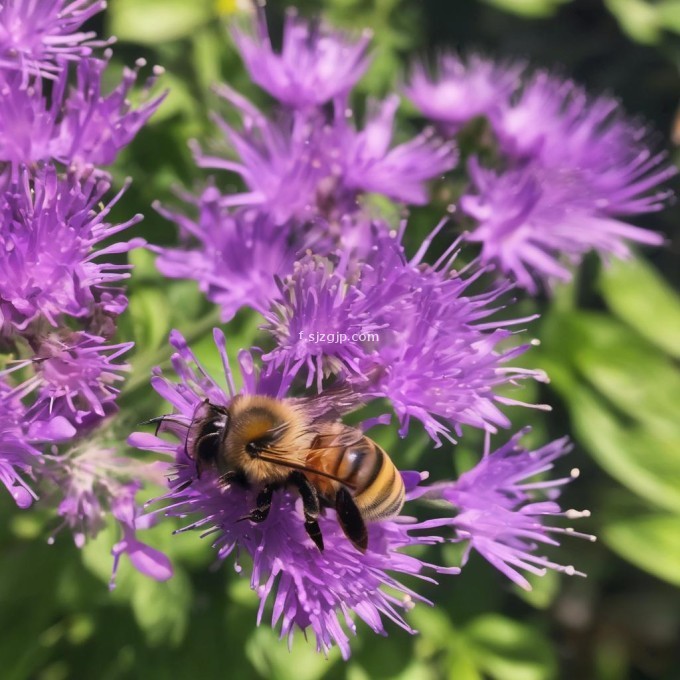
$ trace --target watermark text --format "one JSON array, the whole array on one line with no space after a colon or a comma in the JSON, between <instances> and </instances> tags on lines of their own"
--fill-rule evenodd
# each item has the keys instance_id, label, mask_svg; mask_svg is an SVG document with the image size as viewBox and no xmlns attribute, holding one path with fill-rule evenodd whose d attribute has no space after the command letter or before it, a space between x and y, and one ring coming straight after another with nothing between
<instances>
[{"instance_id":1,"label":"watermark text","mask_svg":"<svg viewBox=\"0 0 680 680\"><path fill-rule=\"evenodd\" d=\"M299 341L305 341L316 344L343 344L359 342L378 342L380 338L378 333L346 333L336 332L328 333L299 331Z\"/></svg>"}]
</instances>

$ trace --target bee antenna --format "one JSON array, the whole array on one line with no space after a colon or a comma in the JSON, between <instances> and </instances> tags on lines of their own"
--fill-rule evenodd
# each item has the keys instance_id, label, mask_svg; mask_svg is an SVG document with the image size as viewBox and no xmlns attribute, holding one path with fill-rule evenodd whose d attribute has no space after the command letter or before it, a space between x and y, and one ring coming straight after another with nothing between
<instances>
[{"instance_id":1,"label":"bee antenna","mask_svg":"<svg viewBox=\"0 0 680 680\"><path fill-rule=\"evenodd\" d=\"M196 405L193 411L191 421L186 431L184 446L184 452L189 459L193 458L189 455L188 448L188 441L190 432L193 425L196 419L196 415L200 407L210 404L210 400L206 397L205 399Z\"/></svg>"},{"instance_id":2,"label":"bee antenna","mask_svg":"<svg viewBox=\"0 0 680 680\"><path fill-rule=\"evenodd\" d=\"M162 422L170 416L168 415L163 415L146 420L139 423L137 424L141 426L159 422Z\"/></svg>"},{"instance_id":3,"label":"bee antenna","mask_svg":"<svg viewBox=\"0 0 680 680\"><path fill-rule=\"evenodd\" d=\"M157 423L155 432L155 436L157 436L160 428L163 423L167 421L180 425L186 426L186 423L173 417L174 414L166 414L166 415L155 417L145 421L143 421L138 425L146 425L150 424Z\"/></svg>"}]
</instances>

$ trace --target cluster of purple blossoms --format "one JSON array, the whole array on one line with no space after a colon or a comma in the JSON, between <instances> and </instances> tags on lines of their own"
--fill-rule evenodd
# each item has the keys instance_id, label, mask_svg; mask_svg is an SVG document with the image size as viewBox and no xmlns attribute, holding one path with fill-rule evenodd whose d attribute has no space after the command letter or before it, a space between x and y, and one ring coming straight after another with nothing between
<instances>
[{"instance_id":1,"label":"cluster of purple blossoms","mask_svg":"<svg viewBox=\"0 0 680 680\"><path fill-rule=\"evenodd\" d=\"M469 289L487 272L475 262L458 271L454 270L459 242L452 243L432 266L423 262L432 240L447 223L443 220L424 242L415 256L407 260L402 243L405 222L396 234L379 222L372 223L375 248L350 268L351 251L345 251L338 257L303 256L296 264L293 274L280 282L280 297L273 302L265 327L275 338L276 347L262 357L267 368L305 374L308 388L315 380L319 392L324 378L331 375L348 379L358 389L366 389L375 397L388 398L401 423L400 435L405 436L411 418L419 419L438 446L442 436L453 441L451 430L460 437L463 424L490 432L510 426L510 421L497 406L523 403L496 391L500 385L516 385L524 378L546 380L544 373L506 365L528 348L528 344L507 344L513 335L512 326L531 321L534 317L492 321L488 318L505 306L503 298L510 288L509 284L494 284L475 295ZM355 339L349 342L318 341L322 337Z\"/></svg>"},{"instance_id":2,"label":"cluster of purple blossoms","mask_svg":"<svg viewBox=\"0 0 680 680\"><path fill-rule=\"evenodd\" d=\"M107 513L117 514L114 505L137 490L142 467L118 458L102 426L116 410L116 398L127 368L123 358L133 343L115 341L116 319L128 306L122 282L130 276L130 266L112 261L145 241L123 235L142 218L139 214L119 225L108 221L109 212L125 192L125 187L110 199L111 176L99 166L111 164L161 103L157 96L133 110L127 98L143 62L134 70L126 70L118 87L105 94L101 83L111 55L95 56L93 51L110 43L81 28L86 21L106 6L104 2L85 0L9 0L0 9L0 351L7 358L0 376L0 469L3 482L22 509L39 500L53 505L79 546L102 527ZM134 522L117 516L130 550L141 550L131 535Z\"/></svg>"},{"instance_id":3,"label":"cluster of purple blossoms","mask_svg":"<svg viewBox=\"0 0 680 680\"><path fill-rule=\"evenodd\" d=\"M192 143L198 166L226 171L237 178L225 194L212 185L197 199L188 199L198 218L191 219L178 212L159 208L164 215L178 224L185 241L182 248L157 248L159 268L166 277L195 278L208 297L222 307L225 321L246 304L264 312L271 289L271 273L280 278L292 273L296 255L312 247L315 253L329 254L346 239L370 240L370 224L362 218L362 197L376 193L402 203L420 205L428 200L427 181L441 176L457 164L456 146L443 140L430 129L399 145L392 142L399 99L395 95L382 102L369 102L363 126L356 123L350 104L351 91L369 64L367 34L357 40L318 24L309 24L290 12L286 21L281 54L272 50L263 10L250 29L234 28L233 37L252 79L277 100L276 112L268 117L243 96L224 84L215 90L241 118L241 127L235 127L216 114L214 118L232 153L226 157L205 152ZM234 248L241 238L246 248Z\"/></svg>"},{"instance_id":4,"label":"cluster of purple blossoms","mask_svg":"<svg viewBox=\"0 0 680 680\"><path fill-rule=\"evenodd\" d=\"M421 205L428 201L429 182L456 166L456 149L430 129L403 143L393 144L397 97L369 105L363 125L357 125L350 103L352 89L368 65L368 34L355 38L288 14L280 52L273 49L263 11L250 27L233 29L234 40L252 79L277 101L271 117L226 85L216 91L242 119L239 127L215 116L232 154L206 153L193 143L197 165L230 173L232 186L212 180L199 197L184 196L192 215L156 205L160 213L178 224L181 244L175 247L150 246L162 275L195 280L228 322L244 306L264 317L265 349L239 352L240 377L231 373L222 331L215 329L215 341L223 363L226 383L207 374L177 330L171 336L175 382L156 370L151 385L172 407L155 434L135 432L129 442L141 449L160 453L171 472L168 491L144 518L178 517L184 531L197 529L212 539L219 561L233 554L237 573L243 550L252 560L251 586L260 600L259 623L269 602L273 624L290 641L295 630L311 631L321 652L336 644L346 659L356 617L383 635L385 618L412 632L403 613L423 598L397 580L400 574L427 579L460 571L412 556L409 547L466 541L465 561L473 548L518 585L530 588L524 573L541 574L550 568L574 575L580 573L536 553L573 530L551 525L554 518L576 519L588 513L561 509L557 502L560 490L574 475L552 480L545 477L569 447L563 439L531 452L519 446L519 433L457 480L425 486L426 473L403 471L407 513L416 512L416 500L436 499L440 516L423 522L404 514L368 523L367 550L358 550L344 534L334 508L324 508L318 520L325 548L321 552L305 530L301 495L285 486L274 491L265 521L248 521L262 491L253 480L234 480L201 459L193 434L207 403L226 411L243 395L261 395L280 400L311 399L324 418L333 420L380 398L393 409L403 437L418 420L437 446L456 441L467 427L481 429L487 437L512 426L504 407L525 404L519 391L523 379L547 380L542 372L512 365L532 345L517 337L534 316L507 316L513 284L496 280L497 262L483 255L463 265L459 253L467 238L452 239L435 258L433 242L446 239L448 220L442 220L410 258L404 245L406 219L396 228L374 212L370 193L400 204ZM474 60L444 62L452 78L476 67L475 98L462 86L439 90L429 114L451 135L471 116L501 114L497 101L511 98L521 69ZM438 104L452 100L467 109L454 120L435 116ZM422 73L410 89L439 89ZM227 420L205 435L219 441ZM363 431L386 420L385 415L363 422ZM166 564L148 557L161 573Z\"/></svg>"},{"instance_id":5,"label":"cluster of purple blossoms","mask_svg":"<svg viewBox=\"0 0 680 680\"><path fill-rule=\"evenodd\" d=\"M605 258L612 256L623 258L630 254L628 241L654 246L663 243L662 235L628 224L624 219L662 209L671 192L658 188L677 172L664 153L654 153L650 147L650 132L644 125L623 115L618 102L606 96L592 97L574 83L540 71L521 79L524 65L496 63L474 55L465 60L449 54L440 59L438 76L431 76L423 65L415 66L407 93L422 113L444 131L453 134L472 119L485 116L497 142L499 167L484 167L474 155L469 162L470 190L460 199L460 207L476 224L467 239L481 244L481 261L495 264L501 272L512 277L518 285L533 294L557 281L570 281L573 269L591 249Z\"/></svg>"},{"instance_id":6,"label":"cluster of purple blossoms","mask_svg":"<svg viewBox=\"0 0 680 680\"><path fill-rule=\"evenodd\" d=\"M417 497L438 499L441 517L422 521L406 515L369 523L367 550L358 551L341 531L333 509L328 509L318 518L325 542L321 552L305 532L299 499L296 493L282 488L274 496L267 520L260 523L243 521L243 515L256 504L257 490L234 483L221 483L216 469L200 469L187 441L188 429L205 401L225 407L238 395L262 395L285 400L296 377L288 371L260 371L251 352L241 350L238 360L243 387L237 394L222 332L216 329L214 335L224 368L228 393L204 370L182 336L174 331L170 340L176 351L171 358L178 381L174 383L158 371L152 380L153 388L171 404L175 413L163 420L162 431L174 435L174 442L154 434L138 432L130 436L130 444L161 454L174 471L166 494L155 502L158 507L146 517L175 517L183 521L182 531L199 529L203 536L210 536L219 560L235 555L235 570L241 572L240 555L243 550L253 559L251 586L260 600L258 623L262 620L267 602L271 604L271 622L290 643L295 629L314 633L318 650L326 652L336 644L345 659L350 653L348 634L357 632L353 613L377 633L385 635L384 620L388 619L409 632L414 632L402 614L426 599L397 579L401 573L434 583L436 575L456 575L460 568L440 566L409 554L409 547L464 541L525 589L530 586L519 570L539 574L550 568L577 575L572 566L562 566L533 554L539 545L558 543L552 536L573 531L545 524L552 517L576 518L584 514L573 510L563 512L556 502L560 489L571 477L550 481L535 478L552 468L553 461L568 451L564 439L533 452L519 447L518 434L496 452L486 455L478 465L455 482L424 486L425 473L401 472L406 490L406 512L413 511ZM339 406L332 392L317 396L314 406L322 412L336 410ZM165 564L152 559L155 568L162 572ZM370 393L359 393L360 400L371 400Z\"/></svg>"}]
</instances>

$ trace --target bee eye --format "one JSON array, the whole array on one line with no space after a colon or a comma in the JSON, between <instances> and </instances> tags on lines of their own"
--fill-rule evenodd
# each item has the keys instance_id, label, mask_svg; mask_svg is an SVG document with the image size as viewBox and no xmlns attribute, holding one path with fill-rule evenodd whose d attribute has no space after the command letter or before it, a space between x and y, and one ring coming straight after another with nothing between
<instances>
[{"instance_id":1,"label":"bee eye","mask_svg":"<svg viewBox=\"0 0 680 680\"><path fill-rule=\"evenodd\" d=\"M195 448L195 454L196 458L204 462L209 463L214 461L218 458L220 440L224 432L226 425L218 420L211 420L204 423L203 424L197 438Z\"/></svg>"},{"instance_id":2,"label":"bee eye","mask_svg":"<svg viewBox=\"0 0 680 680\"><path fill-rule=\"evenodd\" d=\"M218 437L217 433L212 433L202 437L198 442L196 454L199 459L203 461L208 462L215 460L217 458L218 450Z\"/></svg>"}]
</instances>

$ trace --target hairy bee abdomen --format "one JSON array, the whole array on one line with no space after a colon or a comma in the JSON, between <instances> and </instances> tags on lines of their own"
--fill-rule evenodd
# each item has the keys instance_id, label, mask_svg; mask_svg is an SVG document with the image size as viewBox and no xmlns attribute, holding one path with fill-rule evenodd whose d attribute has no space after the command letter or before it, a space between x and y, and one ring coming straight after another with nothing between
<instances>
[{"instance_id":1,"label":"hairy bee abdomen","mask_svg":"<svg viewBox=\"0 0 680 680\"><path fill-rule=\"evenodd\" d=\"M362 516L368 520L386 519L399 513L404 503L405 491L401 475L385 451L369 438L364 437L361 441L345 448L338 460L336 475L351 485L354 500Z\"/></svg>"}]
</instances>

